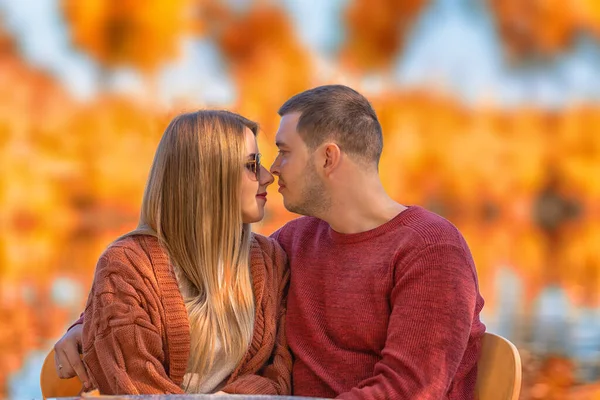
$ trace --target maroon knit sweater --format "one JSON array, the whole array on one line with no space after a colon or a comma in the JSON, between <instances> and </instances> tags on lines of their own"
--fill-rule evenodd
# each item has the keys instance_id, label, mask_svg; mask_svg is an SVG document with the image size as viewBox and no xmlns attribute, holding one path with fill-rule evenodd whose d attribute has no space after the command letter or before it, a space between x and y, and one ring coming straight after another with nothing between
<instances>
[{"instance_id":1,"label":"maroon knit sweater","mask_svg":"<svg viewBox=\"0 0 600 400\"><path fill-rule=\"evenodd\" d=\"M484 303L479 293L476 270L468 247L459 231L448 221L420 207L410 207L387 223L370 231L356 234L338 234L326 222L310 217L303 217L290 222L273 234L288 254L292 273L288 301L287 326L288 343L294 356L293 377L293 394L298 396L337 397L348 399L445 399L460 400L473 399L481 341L486 328L478 317Z\"/></svg>"}]
</instances>

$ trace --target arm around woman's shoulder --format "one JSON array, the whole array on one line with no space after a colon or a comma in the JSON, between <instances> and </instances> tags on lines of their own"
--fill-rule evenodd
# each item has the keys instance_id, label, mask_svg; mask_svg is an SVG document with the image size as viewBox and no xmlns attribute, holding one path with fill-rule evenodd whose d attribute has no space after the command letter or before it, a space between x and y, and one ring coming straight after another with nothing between
<instances>
[{"instance_id":1,"label":"arm around woman's shoulder","mask_svg":"<svg viewBox=\"0 0 600 400\"><path fill-rule=\"evenodd\" d=\"M150 394L183 393L180 387L170 379L165 369L166 357L162 338L160 317L157 308L160 297L151 263L134 239L128 238L116 243L106 250L97 263L94 280L84 313L83 344L84 361L95 384L102 394Z\"/></svg>"}]
</instances>

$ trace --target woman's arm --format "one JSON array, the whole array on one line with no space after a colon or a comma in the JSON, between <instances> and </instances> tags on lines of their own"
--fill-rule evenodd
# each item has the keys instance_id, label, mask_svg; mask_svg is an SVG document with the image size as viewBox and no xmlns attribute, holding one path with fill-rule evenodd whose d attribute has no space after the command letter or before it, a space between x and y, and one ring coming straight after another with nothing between
<instances>
[{"instance_id":1,"label":"woman's arm","mask_svg":"<svg viewBox=\"0 0 600 400\"><path fill-rule=\"evenodd\" d=\"M161 321L153 321L148 311L155 300L156 288L151 286L151 277L143 276L143 271L150 270L150 266L136 265L146 260L135 256L131 250L113 246L100 259L97 266L94 281L85 310L83 328L83 359L95 385L102 394L150 394L183 393L183 390L170 379L165 369L166 359L160 326Z\"/></svg>"},{"instance_id":2,"label":"woman's arm","mask_svg":"<svg viewBox=\"0 0 600 400\"><path fill-rule=\"evenodd\" d=\"M54 354L55 368L58 376L62 379L66 379L78 376L83 385L85 390L91 389L91 384L84 365L81 359L82 347L83 313L80 318L73 324L63 336L54 346L55 353Z\"/></svg>"}]
</instances>

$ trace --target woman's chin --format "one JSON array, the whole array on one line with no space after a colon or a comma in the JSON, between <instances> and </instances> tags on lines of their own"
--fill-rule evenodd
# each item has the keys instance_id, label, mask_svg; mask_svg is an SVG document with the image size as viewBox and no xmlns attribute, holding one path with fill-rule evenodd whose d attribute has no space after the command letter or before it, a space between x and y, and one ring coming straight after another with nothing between
<instances>
[{"instance_id":1,"label":"woman's chin","mask_svg":"<svg viewBox=\"0 0 600 400\"><path fill-rule=\"evenodd\" d=\"M262 209L256 211L252 213L244 213L242 217L244 223L257 223L261 221L264 217L264 209Z\"/></svg>"}]
</instances>

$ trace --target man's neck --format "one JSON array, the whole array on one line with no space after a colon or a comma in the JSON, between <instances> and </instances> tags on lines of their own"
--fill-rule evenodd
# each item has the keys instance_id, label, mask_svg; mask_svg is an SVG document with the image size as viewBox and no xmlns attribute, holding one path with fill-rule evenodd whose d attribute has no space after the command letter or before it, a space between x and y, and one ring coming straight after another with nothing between
<instances>
[{"instance_id":1,"label":"man's neck","mask_svg":"<svg viewBox=\"0 0 600 400\"><path fill-rule=\"evenodd\" d=\"M366 232L384 224L392 219L407 208L393 200L385 191L379 179L365 179L342 188L332 200L332 204L327 213L318 217L325 221L337 232L347 234Z\"/></svg>"}]
</instances>

